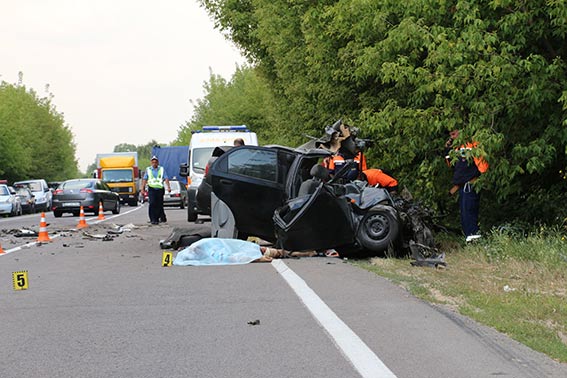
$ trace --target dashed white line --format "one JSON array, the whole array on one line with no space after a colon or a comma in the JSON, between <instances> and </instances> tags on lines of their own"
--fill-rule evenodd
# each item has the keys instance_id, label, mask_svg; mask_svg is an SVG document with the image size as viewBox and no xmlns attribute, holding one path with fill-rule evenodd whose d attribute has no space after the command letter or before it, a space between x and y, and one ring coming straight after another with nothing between
<instances>
[{"instance_id":1,"label":"dashed white line","mask_svg":"<svg viewBox=\"0 0 567 378\"><path fill-rule=\"evenodd\" d=\"M294 272L281 260L274 259L271 264L280 274L290 286L319 323L326 331L338 347L347 358L362 377L367 378L397 378L378 357L325 303L306 283L305 281Z\"/></svg>"}]
</instances>

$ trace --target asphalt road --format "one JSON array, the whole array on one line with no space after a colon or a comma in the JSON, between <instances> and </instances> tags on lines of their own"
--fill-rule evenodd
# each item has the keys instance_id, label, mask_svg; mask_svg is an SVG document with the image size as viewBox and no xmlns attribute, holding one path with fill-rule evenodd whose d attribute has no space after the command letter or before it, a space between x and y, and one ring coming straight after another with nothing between
<instances>
[{"instance_id":1,"label":"asphalt road","mask_svg":"<svg viewBox=\"0 0 567 378\"><path fill-rule=\"evenodd\" d=\"M163 267L159 241L166 238L174 226L188 227L185 210L167 208L168 224L150 227L145 206L138 208L123 207L120 215L105 214L105 222L88 215L89 227L81 231L73 230L79 219L69 215L55 219L51 213L46 214L51 244L34 245L35 237L15 237L9 230L30 227L39 230L40 214L0 220L0 244L7 253L0 255L0 377L263 377L495 377L567 377L567 367L527 348L488 328L479 325L446 309L430 305L413 297L388 281L339 259L322 257L279 260L273 263L256 263L238 266L202 267ZM103 236L114 225L135 225L110 241L86 238L82 232ZM14 272L27 271L27 290L14 290Z\"/></svg>"}]
</instances>

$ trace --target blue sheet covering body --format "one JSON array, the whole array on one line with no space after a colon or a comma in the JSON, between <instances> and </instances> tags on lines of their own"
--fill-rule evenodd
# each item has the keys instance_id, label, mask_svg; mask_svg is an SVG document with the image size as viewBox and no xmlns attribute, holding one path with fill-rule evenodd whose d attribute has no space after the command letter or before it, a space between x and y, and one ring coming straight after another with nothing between
<instances>
[{"instance_id":1,"label":"blue sheet covering body","mask_svg":"<svg viewBox=\"0 0 567 378\"><path fill-rule=\"evenodd\" d=\"M188 247L178 252L173 262L173 265L184 266L190 265L195 266L228 265L246 264L262 257L260 246L255 243L236 239L204 238L194 243Z\"/></svg>"}]
</instances>

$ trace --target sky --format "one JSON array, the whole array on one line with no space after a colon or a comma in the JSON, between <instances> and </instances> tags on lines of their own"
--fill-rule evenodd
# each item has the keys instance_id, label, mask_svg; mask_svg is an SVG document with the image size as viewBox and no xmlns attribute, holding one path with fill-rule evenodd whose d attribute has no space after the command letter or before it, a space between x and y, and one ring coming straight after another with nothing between
<instances>
[{"instance_id":1,"label":"sky","mask_svg":"<svg viewBox=\"0 0 567 378\"><path fill-rule=\"evenodd\" d=\"M122 143L141 145L153 140L167 144L175 139L179 128L193 115L193 106L191 102L204 97L203 86L212 72L229 80L238 66L246 63L238 49L217 30L205 10L194 0L0 0L0 82L17 83L19 71L23 73L23 84L28 88L33 88L40 97L47 96L46 85L53 96L53 102L73 132L79 168L83 171L94 162L97 153L112 152L115 145Z\"/></svg>"}]
</instances>

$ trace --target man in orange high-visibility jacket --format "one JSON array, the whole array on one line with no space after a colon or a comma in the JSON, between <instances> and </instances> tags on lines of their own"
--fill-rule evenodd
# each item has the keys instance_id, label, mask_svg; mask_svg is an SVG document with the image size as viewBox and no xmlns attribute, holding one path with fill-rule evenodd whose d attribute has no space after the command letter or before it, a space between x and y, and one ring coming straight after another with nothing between
<instances>
[{"instance_id":1,"label":"man in orange high-visibility jacket","mask_svg":"<svg viewBox=\"0 0 567 378\"><path fill-rule=\"evenodd\" d=\"M462 228L467 242L480 238L478 219L479 214L480 194L474 189L474 183L478 177L488 169L488 163L482 158L478 157L470 158L471 154L474 157L473 150L478 147L478 143L474 142L470 142L456 148L458 157L453 166L453 177L452 182L453 186L449 192L452 195L459 191L459 203L461 222ZM452 162L449 155L450 151L454 148L453 141L459 137L459 130L454 130L450 132L450 136L445 145L445 157L448 165L451 166Z\"/></svg>"},{"instance_id":2,"label":"man in orange high-visibility jacket","mask_svg":"<svg viewBox=\"0 0 567 378\"><path fill-rule=\"evenodd\" d=\"M367 181L369 185L373 186L377 185L384 188L390 192L393 193L397 192L398 188L398 181L394 178L390 176L385 173L380 169L367 169L362 172L361 178L366 181Z\"/></svg>"}]
</instances>

